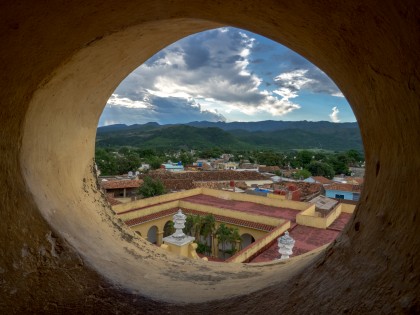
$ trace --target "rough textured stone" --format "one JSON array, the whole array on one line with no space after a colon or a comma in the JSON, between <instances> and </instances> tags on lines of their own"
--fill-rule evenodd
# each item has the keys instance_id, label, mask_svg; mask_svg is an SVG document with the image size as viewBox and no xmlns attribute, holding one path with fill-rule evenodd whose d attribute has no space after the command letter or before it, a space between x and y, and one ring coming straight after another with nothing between
<instances>
[{"instance_id":1,"label":"rough textured stone","mask_svg":"<svg viewBox=\"0 0 420 315\"><path fill-rule=\"evenodd\" d=\"M420 253L419 215L420 161L419 53L420 49L419 6L417 1L312 1L308 0L278 1L131 0L75 1L2 1L0 10L1 68L0 85L2 89L0 153L1 195L0 246L0 310L4 313L41 312L60 313L111 313L202 314L321 313L419 313ZM96 125L107 98L126 75L160 49L184 36L221 25L241 27L268 37L290 47L323 69L339 86L352 106L360 126L366 152L367 166L365 187L354 217L338 240L326 250L282 263L259 265L208 264L172 257L138 239L116 221L105 204L94 179L92 163Z\"/></svg>"}]
</instances>

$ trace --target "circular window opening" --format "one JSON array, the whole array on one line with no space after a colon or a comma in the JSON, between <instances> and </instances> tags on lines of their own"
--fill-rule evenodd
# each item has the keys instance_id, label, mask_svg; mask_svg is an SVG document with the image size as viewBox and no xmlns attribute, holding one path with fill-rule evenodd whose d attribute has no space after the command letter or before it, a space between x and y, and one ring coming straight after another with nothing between
<instances>
[{"instance_id":1,"label":"circular window opening","mask_svg":"<svg viewBox=\"0 0 420 315\"><path fill-rule=\"evenodd\" d=\"M301 255L333 241L341 232L350 219L363 187L364 165L363 148L359 129L351 108L338 88L323 72L301 56L281 45L251 32L229 27L225 27L187 36L160 51L131 73L118 87L109 99L100 119L97 132L95 158L101 185L117 216L139 235L144 235L150 243L186 257L214 261L256 263L276 260L281 257L282 235L287 231L294 242L290 256ZM174 216L180 208L185 214L182 231L186 238L181 247L169 236L178 234Z\"/></svg>"}]
</instances>

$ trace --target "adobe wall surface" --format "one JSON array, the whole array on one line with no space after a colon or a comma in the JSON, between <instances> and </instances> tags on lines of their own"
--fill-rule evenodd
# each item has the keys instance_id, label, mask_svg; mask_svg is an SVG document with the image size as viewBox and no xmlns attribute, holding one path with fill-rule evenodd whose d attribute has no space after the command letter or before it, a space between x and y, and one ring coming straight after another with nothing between
<instances>
[{"instance_id":1,"label":"adobe wall surface","mask_svg":"<svg viewBox=\"0 0 420 315\"><path fill-rule=\"evenodd\" d=\"M75 1L3 1L0 5L1 74L0 83L2 94L0 121L1 130L0 189L0 313L121 313L224 314L323 313L420 313L420 236L418 232L419 219L420 161L420 92L418 51L420 51L419 6L417 1L315 1L239 1L135 0ZM353 218L341 236L326 250L282 263L260 265L222 264L168 258L162 250L154 249L127 229L121 227L104 201L93 175L94 140L97 122L108 97L125 76L160 49L186 35L221 25L241 27L268 37L293 49L321 68L336 82L352 106L359 123L364 143L367 169L365 187Z\"/></svg>"}]
</instances>

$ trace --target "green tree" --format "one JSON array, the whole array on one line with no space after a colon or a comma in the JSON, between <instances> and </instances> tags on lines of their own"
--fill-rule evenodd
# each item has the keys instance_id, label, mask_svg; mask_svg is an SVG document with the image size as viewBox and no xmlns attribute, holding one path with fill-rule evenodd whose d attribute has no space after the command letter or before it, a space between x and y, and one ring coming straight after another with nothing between
<instances>
[{"instance_id":1,"label":"green tree","mask_svg":"<svg viewBox=\"0 0 420 315\"><path fill-rule=\"evenodd\" d=\"M308 166L308 170L312 175L317 176L323 176L327 178L331 179L333 178L335 174L334 170L332 166L328 164L323 162L313 161Z\"/></svg>"},{"instance_id":2,"label":"green tree","mask_svg":"<svg viewBox=\"0 0 420 315\"><path fill-rule=\"evenodd\" d=\"M229 241L231 244L232 252L231 250L232 255L241 250L241 236L240 236L238 228L231 228L231 232L229 236Z\"/></svg>"},{"instance_id":3,"label":"green tree","mask_svg":"<svg viewBox=\"0 0 420 315\"><path fill-rule=\"evenodd\" d=\"M299 152L298 152L297 156L297 160L298 160L300 166L306 168L308 164L312 161L313 152L307 150L303 150Z\"/></svg>"},{"instance_id":4,"label":"green tree","mask_svg":"<svg viewBox=\"0 0 420 315\"><path fill-rule=\"evenodd\" d=\"M350 166L357 166L359 162L363 161L364 159L363 155L358 151L353 149L354 150L348 150L346 153Z\"/></svg>"},{"instance_id":5,"label":"green tree","mask_svg":"<svg viewBox=\"0 0 420 315\"><path fill-rule=\"evenodd\" d=\"M262 151L264 152L260 152L256 153L256 157L259 164L262 164L270 166L279 166L282 164L281 157L280 155L272 151Z\"/></svg>"},{"instance_id":6,"label":"green tree","mask_svg":"<svg viewBox=\"0 0 420 315\"><path fill-rule=\"evenodd\" d=\"M193 215L192 228L191 232L192 234L195 238L195 242L197 243L201 243L201 232L203 224L203 218L199 215Z\"/></svg>"},{"instance_id":7,"label":"green tree","mask_svg":"<svg viewBox=\"0 0 420 315\"><path fill-rule=\"evenodd\" d=\"M146 198L161 195L165 193L165 188L162 182L158 179L155 180L148 176L147 175L144 179L144 183L139 187L139 194Z\"/></svg>"},{"instance_id":8,"label":"green tree","mask_svg":"<svg viewBox=\"0 0 420 315\"><path fill-rule=\"evenodd\" d=\"M193 218L194 216L190 214L187 214L185 225L183 232L187 235L191 236L193 235L192 231L194 218L193 220Z\"/></svg>"},{"instance_id":9,"label":"green tree","mask_svg":"<svg viewBox=\"0 0 420 315\"><path fill-rule=\"evenodd\" d=\"M308 177L312 176L311 172L310 172L306 169L301 169L303 170L299 170L293 174L293 176L294 178L299 180L308 178Z\"/></svg>"},{"instance_id":10,"label":"green tree","mask_svg":"<svg viewBox=\"0 0 420 315\"><path fill-rule=\"evenodd\" d=\"M223 223L221 223L216 232L216 236L218 241L218 244L221 244L222 248L223 258L225 258L226 250L226 245L230 240L231 235L232 231Z\"/></svg>"},{"instance_id":11,"label":"green tree","mask_svg":"<svg viewBox=\"0 0 420 315\"><path fill-rule=\"evenodd\" d=\"M333 167L335 174L342 174L349 175L350 173L348 166L348 159L346 155L341 153L330 157L327 162L329 164Z\"/></svg>"},{"instance_id":12,"label":"green tree","mask_svg":"<svg viewBox=\"0 0 420 315\"><path fill-rule=\"evenodd\" d=\"M169 221L165 224L164 228L164 232L163 236L166 237L172 235L174 233L175 233L174 223L173 221Z\"/></svg>"},{"instance_id":13,"label":"green tree","mask_svg":"<svg viewBox=\"0 0 420 315\"><path fill-rule=\"evenodd\" d=\"M95 161L99 170L100 170L102 176L103 175L118 175L117 161L114 154L107 149L106 149L99 148L95 150Z\"/></svg>"},{"instance_id":14,"label":"green tree","mask_svg":"<svg viewBox=\"0 0 420 315\"><path fill-rule=\"evenodd\" d=\"M191 153L186 152L182 152L179 157L179 159L182 163L184 166L192 164L194 162L194 158Z\"/></svg>"},{"instance_id":15,"label":"green tree","mask_svg":"<svg viewBox=\"0 0 420 315\"><path fill-rule=\"evenodd\" d=\"M151 156L146 160L149 165L150 165L151 169L159 169L161 165L164 161L163 158L156 156Z\"/></svg>"},{"instance_id":16,"label":"green tree","mask_svg":"<svg viewBox=\"0 0 420 315\"><path fill-rule=\"evenodd\" d=\"M208 214L203 218L203 222L202 229L201 231L203 236L206 241L206 245L210 248L210 253L213 253L214 242L214 238L216 231L216 222L215 218L213 214ZM208 240L210 236L210 244L208 244Z\"/></svg>"},{"instance_id":17,"label":"green tree","mask_svg":"<svg viewBox=\"0 0 420 315\"><path fill-rule=\"evenodd\" d=\"M214 245L214 241L213 239L216 231L215 226L216 223L214 215L210 214L204 216L188 214L186 220L185 226L183 230L185 234L195 237L195 241L198 245L197 251L204 254L204 253L209 254L212 252L212 248ZM209 246L208 239L211 235L211 243ZM201 241L202 235L205 240L204 244Z\"/></svg>"}]
</instances>

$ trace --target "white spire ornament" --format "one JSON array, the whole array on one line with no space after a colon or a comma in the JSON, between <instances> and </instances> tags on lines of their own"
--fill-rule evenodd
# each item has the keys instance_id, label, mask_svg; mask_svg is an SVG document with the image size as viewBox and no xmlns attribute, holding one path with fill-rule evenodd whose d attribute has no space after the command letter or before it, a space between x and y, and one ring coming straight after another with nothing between
<instances>
[{"instance_id":1,"label":"white spire ornament","mask_svg":"<svg viewBox=\"0 0 420 315\"><path fill-rule=\"evenodd\" d=\"M293 253L292 249L293 249L295 242L295 240L290 236L288 231L286 231L283 236L279 237L278 240L278 244L279 250L278 250L280 254L281 255L280 260L288 259L290 255L294 254Z\"/></svg>"}]
</instances>

